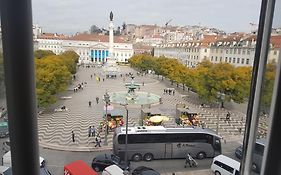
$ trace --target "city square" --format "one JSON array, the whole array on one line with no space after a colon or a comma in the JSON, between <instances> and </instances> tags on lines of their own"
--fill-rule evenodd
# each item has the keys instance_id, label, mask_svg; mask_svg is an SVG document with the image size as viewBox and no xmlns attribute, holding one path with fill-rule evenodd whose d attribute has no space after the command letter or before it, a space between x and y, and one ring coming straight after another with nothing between
<instances>
[{"instance_id":1,"label":"city square","mask_svg":"<svg viewBox=\"0 0 281 175\"><path fill-rule=\"evenodd\" d=\"M119 75L116 79L107 79L103 77L103 72L101 68L86 68L80 67L76 76L77 78L73 82L68 91L62 96L70 96L70 99L60 100L38 116L39 130L39 140L41 145L48 148L68 150L94 151L94 137L88 137L88 130L89 126L94 126L98 128L99 124L104 121L105 107L105 103L103 97L106 92L126 91L125 83L131 81L131 78L124 74L132 73L136 76L135 81L141 85L144 81L144 86L140 86L140 90L135 91L147 91L161 96L163 103L159 104L151 105L151 108L156 108L161 111L161 115L165 115L169 116L169 120L165 124L166 127L179 127L175 122L176 108L176 104L185 104L200 111L200 119L205 122L207 128L215 130L217 129L217 120L219 117L219 133L225 140L234 136L237 137L242 136L243 132L239 133L239 127L242 123L241 118L244 120L242 113L231 111L232 115L230 123L224 120L228 110L216 108L203 108L199 105L193 102L189 97L188 92L176 91L175 95L163 94L163 89L172 86L167 82L163 82L155 75L149 74L137 76L137 72L134 70L126 66L122 66L120 74L124 75L124 78ZM139 126L139 123L141 115L141 105L128 106L129 116L129 126ZM74 85L84 82L85 86L77 92L73 92ZM117 104L111 104L116 109L123 112L123 116L126 116L126 110L121 106ZM108 149L112 149L112 132L110 132L108 137L109 143ZM67 111L54 112L55 109L61 106L66 106ZM74 130L76 141L72 143L71 136L71 132ZM97 81L95 77L91 77L91 75L95 75L105 80ZM101 132L102 141L104 141L105 133ZM97 105L95 98L99 97L100 101ZM87 105L89 101L93 102L91 106Z\"/></svg>"}]
</instances>

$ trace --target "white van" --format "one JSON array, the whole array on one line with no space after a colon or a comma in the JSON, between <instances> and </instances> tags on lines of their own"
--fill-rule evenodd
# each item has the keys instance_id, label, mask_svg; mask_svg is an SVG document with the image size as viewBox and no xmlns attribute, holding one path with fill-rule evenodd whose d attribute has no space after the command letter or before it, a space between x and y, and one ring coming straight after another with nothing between
<instances>
[{"instance_id":1,"label":"white van","mask_svg":"<svg viewBox=\"0 0 281 175\"><path fill-rule=\"evenodd\" d=\"M240 170L240 164L239 162L235 160L230 158L223 155L219 155L214 158L211 166L211 170L216 174L214 175L240 175L239 168Z\"/></svg>"},{"instance_id":2,"label":"white van","mask_svg":"<svg viewBox=\"0 0 281 175\"><path fill-rule=\"evenodd\" d=\"M124 175L124 172L121 168L116 165L113 165L106 167L102 173L102 175Z\"/></svg>"},{"instance_id":3,"label":"white van","mask_svg":"<svg viewBox=\"0 0 281 175\"><path fill-rule=\"evenodd\" d=\"M2 164L3 166L12 167L11 158L11 152L9 151L3 155L2 160ZM40 157L39 158L40 167L44 167L45 166L45 162L44 158Z\"/></svg>"}]
</instances>

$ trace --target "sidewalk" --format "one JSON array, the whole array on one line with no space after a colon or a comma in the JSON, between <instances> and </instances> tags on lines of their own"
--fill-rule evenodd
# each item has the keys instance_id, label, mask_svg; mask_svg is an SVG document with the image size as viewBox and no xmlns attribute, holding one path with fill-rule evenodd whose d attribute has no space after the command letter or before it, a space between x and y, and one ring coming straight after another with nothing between
<instances>
[{"instance_id":1,"label":"sidewalk","mask_svg":"<svg viewBox=\"0 0 281 175\"><path fill-rule=\"evenodd\" d=\"M44 148L55 150L67 151L78 152L95 152L106 151L110 151L112 150L112 146L107 146L97 147L97 148L93 146L92 147L86 146L76 146L78 145L72 146L63 146L55 144L47 143L43 141L39 141L39 145Z\"/></svg>"},{"instance_id":2,"label":"sidewalk","mask_svg":"<svg viewBox=\"0 0 281 175\"><path fill-rule=\"evenodd\" d=\"M175 175L213 175L213 172L210 170L196 170L194 171L179 172L175 172ZM161 173L161 175L172 175L172 173Z\"/></svg>"}]
</instances>

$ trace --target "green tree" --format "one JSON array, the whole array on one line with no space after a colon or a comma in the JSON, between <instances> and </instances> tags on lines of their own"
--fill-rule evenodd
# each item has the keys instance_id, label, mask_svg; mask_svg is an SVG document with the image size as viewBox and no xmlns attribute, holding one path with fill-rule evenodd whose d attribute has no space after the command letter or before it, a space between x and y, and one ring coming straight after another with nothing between
<instances>
[{"instance_id":1,"label":"green tree","mask_svg":"<svg viewBox=\"0 0 281 175\"><path fill-rule=\"evenodd\" d=\"M54 55L56 54L54 53L50 50L36 50L34 53L34 57L38 59L40 59L47 56Z\"/></svg>"},{"instance_id":2,"label":"green tree","mask_svg":"<svg viewBox=\"0 0 281 175\"><path fill-rule=\"evenodd\" d=\"M266 67L265 77L264 77L262 90L261 105L261 110L268 112L269 112L270 107L272 98L272 95L274 84L276 72L276 62L272 61L273 62L269 62Z\"/></svg>"}]
</instances>

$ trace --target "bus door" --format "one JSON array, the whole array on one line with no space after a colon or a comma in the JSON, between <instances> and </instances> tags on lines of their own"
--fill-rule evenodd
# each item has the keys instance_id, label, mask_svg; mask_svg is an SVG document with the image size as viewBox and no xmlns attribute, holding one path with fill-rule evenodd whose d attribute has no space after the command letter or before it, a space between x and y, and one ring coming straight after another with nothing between
<instances>
[{"instance_id":1,"label":"bus door","mask_svg":"<svg viewBox=\"0 0 281 175\"><path fill-rule=\"evenodd\" d=\"M173 149L172 144L173 143L166 143L165 146L164 158L172 158Z\"/></svg>"}]
</instances>

